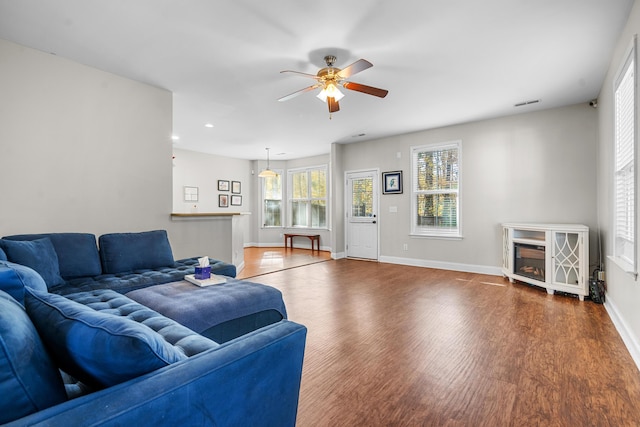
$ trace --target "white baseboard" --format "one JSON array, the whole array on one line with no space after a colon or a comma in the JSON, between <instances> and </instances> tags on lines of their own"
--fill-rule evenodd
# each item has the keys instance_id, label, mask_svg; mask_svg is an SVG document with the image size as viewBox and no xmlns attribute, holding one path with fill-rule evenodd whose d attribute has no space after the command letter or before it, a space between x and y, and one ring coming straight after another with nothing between
<instances>
[{"instance_id":1,"label":"white baseboard","mask_svg":"<svg viewBox=\"0 0 640 427\"><path fill-rule=\"evenodd\" d=\"M631 355L637 367L640 369L640 345L638 342L637 338L631 331L624 319L620 314L614 301L613 302L607 294L604 306L609 316Z\"/></svg>"},{"instance_id":2,"label":"white baseboard","mask_svg":"<svg viewBox=\"0 0 640 427\"><path fill-rule=\"evenodd\" d=\"M378 259L381 262L404 265L439 269L466 272L499 276L502 276L502 272L501 267L478 265L474 265L457 263L429 260L383 256L382 256Z\"/></svg>"},{"instance_id":3,"label":"white baseboard","mask_svg":"<svg viewBox=\"0 0 640 427\"><path fill-rule=\"evenodd\" d=\"M284 242L279 242L277 243L245 243L243 248L256 247L279 247L284 248ZM295 248L312 250L311 245L296 244ZM321 244L320 249L322 251L330 251L331 249L330 247L322 246Z\"/></svg>"},{"instance_id":4,"label":"white baseboard","mask_svg":"<svg viewBox=\"0 0 640 427\"><path fill-rule=\"evenodd\" d=\"M236 274L241 272L245 267L245 264L244 259L240 264L236 266Z\"/></svg>"}]
</instances>

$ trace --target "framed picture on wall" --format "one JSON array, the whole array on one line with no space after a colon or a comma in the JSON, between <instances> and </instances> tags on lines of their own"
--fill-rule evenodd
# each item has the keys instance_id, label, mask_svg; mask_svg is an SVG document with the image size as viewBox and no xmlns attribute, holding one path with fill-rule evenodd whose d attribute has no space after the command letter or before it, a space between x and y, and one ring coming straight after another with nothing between
<instances>
[{"instance_id":1,"label":"framed picture on wall","mask_svg":"<svg viewBox=\"0 0 640 427\"><path fill-rule=\"evenodd\" d=\"M383 182L383 194L400 194L403 192L402 183L402 171L394 171L390 172L382 172Z\"/></svg>"},{"instance_id":2,"label":"framed picture on wall","mask_svg":"<svg viewBox=\"0 0 640 427\"><path fill-rule=\"evenodd\" d=\"M229 205L229 196L226 194L219 194L219 207L228 207Z\"/></svg>"},{"instance_id":3,"label":"framed picture on wall","mask_svg":"<svg viewBox=\"0 0 640 427\"><path fill-rule=\"evenodd\" d=\"M241 182L239 181L232 181L231 192L231 193L236 194L240 194L241 192Z\"/></svg>"},{"instance_id":4,"label":"framed picture on wall","mask_svg":"<svg viewBox=\"0 0 640 427\"><path fill-rule=\"evenodd\" d=\"M231 205L234 206L241 206L242 204L242 196L238 195L232 195L231 198Z\"/></svg>"},{"instance_id":5,"label":"framed picture on wall","mask_svg":"<svg viewBox=\"0 0 640 427\"><path fill-rule=\"evenodd\" d=\"M229 191L230 182L227 180L218 180L218 191Z\"/></svg>"},{"instance_id":6,"label":"framed picture on wall","mask_svg":"<svg viewBox=\"0 0 640 427\"><path fill-rule=\"evenodd\" d=\"M198 200L198 187L186 186L184 186L184 201L187 202L197 202Z\"/></svg>"}]
</instances>

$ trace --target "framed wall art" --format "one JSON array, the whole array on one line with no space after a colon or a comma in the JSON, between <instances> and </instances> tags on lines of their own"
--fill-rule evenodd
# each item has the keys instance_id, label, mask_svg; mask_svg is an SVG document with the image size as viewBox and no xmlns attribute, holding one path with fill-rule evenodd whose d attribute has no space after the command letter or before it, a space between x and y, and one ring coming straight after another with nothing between
<instances>
[{"instance_id":1,"label":"framed wall art","mask_svg":"<svg viewBox=\"0 0 640 427\"><path fill-rule=\"evenodd\" d=\"M229 207L229 195L225 194L219 194L219 207Z\"/></svg>"},{"instance_id":2,"label":"framed wall art","mask_svg":"<svg viewBox=\"0 0 640 427\"><path fill-rule=\"evenodd\" d=\"M198 187L186 186L184 186L184 201L187 202L197 202L198 200L198 194L199 192Z\"/></svg>"},{"instance_id":3,"label":"framed wall art","mask_svg":"<svg viewBox=\"0 0 640 427\"><path fill-rule=\"evenodd\" d=\"M231 205L234 206L241 206L242 204L242 196L238 195L231 195Z\"/></svg>"},{"instance_id":4,"label":"framed wall art","mask_svg":"<svg viewBox=\"0 0 640 427\"><path fill-rule=\"evenodd\" d=\"M389 172L382 172L383 184L383 194L400 194L403 192L402 175L402 171L393 171Z\"/></svg>"},{"instance_id":5,"label":"framed wall art","mask_svg":"<svg viewBox=\"0 0 640 427\"><path fill-rule=\"evenodd\" d=\"M241 192L241 182L239 181L232 181L231 184L231 193L236 194L240 194Z\"/></svg>"},{"instance_id":6,"label":"framed wall art","mask_svg":"<svg viewBox=\"0 0 640 427\"><path fill-rule=\"evenodd\" d=\"M218 180L218 191L229 191L230 186L230 182L227 180Z\"/></svg>"}]
</instances>

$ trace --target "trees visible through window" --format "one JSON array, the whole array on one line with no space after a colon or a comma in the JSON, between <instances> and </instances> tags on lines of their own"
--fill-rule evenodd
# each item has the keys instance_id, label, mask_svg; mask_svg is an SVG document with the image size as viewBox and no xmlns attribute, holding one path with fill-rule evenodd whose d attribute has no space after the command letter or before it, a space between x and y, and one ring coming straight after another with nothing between
<instances>
[{"instance_id":1,"label":"trees visible through window","mask_svg":"<svg viewBox=\"0 0 640 427\"><path fill-rule=\"evenodd\" d=\"M460 229L459 205L461 141L450 143L412 147L412 233L418 235L460 237Z\"/></svg>"},{"instance_id":2,"label":"trees visible through window","mask_svg":"<svg viewBox=\"0 0 640 427\"><path fill-rule=\"evenodd\" d=\"M373 179L369 176L364 178L357 178L352 180L352 190L351 217L371 217L373 214Z\"/></svg>"},{"instance_id":3,"label":"trees visible through window","mask_svg":"<svg viewBox=\"0 0 640 427\"><path fill-rule=\"evenodd\" d=\"M278 173L278 175L273 177L267 177L262 179L263 183L263 227L282 227L282 173Z\"/></svg>"},{"instance_id":4,"label":"trees visible through window","mask_svg":"<svg viewBox=\"0 0 640 427\"><path fill-rule=\"evenodd\" d=\"M292 227L323 228L327 228L327 170L325 166L316 168L298 169L289 171L289 183L290 195L289 199L290 213L290 224Z\"/></svg>"}]
</instances>

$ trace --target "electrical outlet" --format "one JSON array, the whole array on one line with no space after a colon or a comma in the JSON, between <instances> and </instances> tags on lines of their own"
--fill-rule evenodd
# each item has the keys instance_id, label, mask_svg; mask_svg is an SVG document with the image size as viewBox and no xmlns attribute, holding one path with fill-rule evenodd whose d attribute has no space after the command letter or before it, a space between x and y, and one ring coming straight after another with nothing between
<instances>
[{"instance_id":1,"label":"electrical outlet","mask_svg":"<svg viewBox=\"0 0 640 427\"><path fill-rule=\"evenodd\" d=\"M406 243L404 244L403 245L403 249L404 251L408 251L408 244Z\"/></svg>"}]
</instances>

